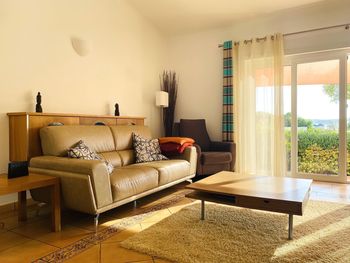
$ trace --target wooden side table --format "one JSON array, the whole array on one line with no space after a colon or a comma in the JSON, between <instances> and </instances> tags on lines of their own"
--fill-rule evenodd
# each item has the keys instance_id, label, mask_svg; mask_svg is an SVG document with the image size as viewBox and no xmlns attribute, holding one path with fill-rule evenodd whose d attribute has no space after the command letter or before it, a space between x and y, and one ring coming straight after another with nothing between
<instances>
[{"instance_id":1,"label":"wooden side table","mask_svg":"<svg viewBox=\"0 0 350 263\"><path fill-rule=\"evenodd\" d=\"M60 187L59 178L55 177L31 173L27 176L10 179L7 178L7 174L0 174L0 195L2 195L14 193L18 192L18 221L25 221L27 218L26 194L26 190L44 187L50 187L51 189L52 220L52 231L57 232L61 231L61 220L60 197Z\"/></svg>"}]
</instances>

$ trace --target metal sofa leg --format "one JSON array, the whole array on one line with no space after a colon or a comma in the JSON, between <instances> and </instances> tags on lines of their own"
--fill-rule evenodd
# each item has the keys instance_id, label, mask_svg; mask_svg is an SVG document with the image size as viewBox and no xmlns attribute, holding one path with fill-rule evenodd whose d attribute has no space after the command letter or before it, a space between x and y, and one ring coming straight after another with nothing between
<instances>
[{"instance_id":1,"label":"metal sofa leg","mask_svg":"<svg viewBox=\"0 0 350 263\"><path fill-rule=\"evenodd\" d=\"M36 207L36 216L39 216L40 214L41 209L47 205L46 203L38 203Z\"/></svg>"},{"instance_id":2,"label":"metal sofa leg","mask_svg":"<svg viewBox=\"0 0 350 263\"><path fill-rule=\"evenodd\" d=\"M95 231L96 233L98 229L99 218L100 214L96 214L94 217L94 221Z\"/></svg>"}]
</instances>

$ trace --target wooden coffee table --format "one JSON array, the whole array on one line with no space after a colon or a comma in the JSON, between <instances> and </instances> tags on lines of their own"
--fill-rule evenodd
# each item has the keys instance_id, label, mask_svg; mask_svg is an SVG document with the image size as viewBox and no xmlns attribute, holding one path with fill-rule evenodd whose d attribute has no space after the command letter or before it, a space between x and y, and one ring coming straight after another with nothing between
<instances>
[{"instance_id":1,"label":"wooden coffee table","mask_svg":"<svg viewBox=\"0 0 350 263\"><path fill-rule=\"evenodd\" d=\"M288 239L292 239L293 229L293 215L297 215L302 216L306 205L309 198L312 180L308 179L299 179L284 177L260 176L251 176L238 174L238 173L223 171L191 184L185 187L195 190L185 196L194 199L201 200L201 220L204 220L205 208L205 201L228 205L274 212L284 213L289 215L289 220Z\"/></svg>"},{"instance_id":2,"label":"wooden coffee table","mask_svg":"<svg viewBox=\"0 0 350 263\"><path fill-rule=\"evenodd\" d=\"M58 177L49 176L31 173L28 174L30 175L11 179L8 179L7 174L0 174L0 195L3 195L13 193L18 193L18 221L25 221L27 218L26 194L26 190L45 187L49 187L51 190L52 219L52 231L57 232L61 231L61 221L60 198L60 182Z\"/></svg>"}]
</instances>

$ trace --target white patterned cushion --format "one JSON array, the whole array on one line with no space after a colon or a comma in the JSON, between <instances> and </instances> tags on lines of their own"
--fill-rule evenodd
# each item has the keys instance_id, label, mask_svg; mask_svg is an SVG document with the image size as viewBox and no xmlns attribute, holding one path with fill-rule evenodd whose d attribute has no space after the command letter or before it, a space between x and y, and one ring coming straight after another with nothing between
<instances>
[{"instance_id":1,"label":"white patterned cushion","mask_svg":"<svg viewBox=\"0 0 350 263\"><path fill-rule=\"evenodd\" d=\"M81 140L73 147L68 150L68 157L73 158L88 160L102 160L104 161L107 167L108 173L110 174L113 172L114 168L112 164L106 160L103 160L103 158L99 155L93 151L91 151L87 145Z\"/></svg>"},{"instance_id":2,"label":"white patterned cushion","mask_svg":"<svg viewBox=\"0 0 350 263\"><path fill-rule=\"evenodd\" d=\"M155 161L163 160L167 160L168 158L161 154L161 151L158 139L146 139L137 134L133 133L133 147L135 152L136 158L136 163L148 162Z\"/></svg>"}]
</instances>

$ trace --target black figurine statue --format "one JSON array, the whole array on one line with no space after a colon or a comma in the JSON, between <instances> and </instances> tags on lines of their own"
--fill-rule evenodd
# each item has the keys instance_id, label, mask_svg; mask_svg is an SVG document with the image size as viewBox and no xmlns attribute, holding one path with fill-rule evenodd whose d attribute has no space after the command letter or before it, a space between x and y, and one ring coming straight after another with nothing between
<instances>
[{"instance_id":1,"label":"black figurine statue","mask_svg":"<svg viewBox=\"0 0 350 263\"><path fill-rule=\"evenodd\" d=\"M119 107L118 103L116 103L115 106L115 114L114 115L116 116L120 116Z\"/></svg>"},{"instance_id":2,"label":"black figurine statue","mask_svg":"<svg viewBox=\"0 0 350 263\"><path fill-rule=\"evenodd\" d=\"M39 91L36 97L36 103L37 101L36 108L36 112L40 113L43 112L41 105L41 95Z\"/></svg>"}]
</instances>

